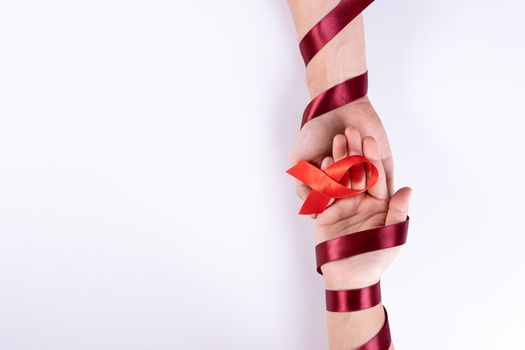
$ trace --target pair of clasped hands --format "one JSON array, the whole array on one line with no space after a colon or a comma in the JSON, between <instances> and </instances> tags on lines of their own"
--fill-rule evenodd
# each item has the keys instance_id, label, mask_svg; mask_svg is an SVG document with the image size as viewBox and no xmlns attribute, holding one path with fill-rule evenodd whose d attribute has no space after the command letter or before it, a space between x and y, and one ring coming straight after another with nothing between
<instances>
[{"instance_id":1,"label":"pair of clasped hands","mask_svg":"<svg viewBox=\"0 0 525 350\"><path fill-rule=\"evenodd\" d=\"M411 190L407 187L394 192L393 175L393 158L384 128L367 95L357 100L312 119L302 127L292 151L292 166L304 160L330 174L329 167L345 157L356 155L365 156L377 170L377 182L372 186L375 176L368 176L370 167L361 165L350 168L350 181L343 183L354 190L368 189L360 194L330 201L326 208L314 215L316 243L319 243L356 232L406 221ZM363 18L360 14L339 30L307 63L306 76L311 97L317 96L338 84L367 72ZM375 284L400 252L400 246L370 252L327 263L321 267L327 291L358 290ZM387 317L381 303L373 307L353 312L327 312L329 350L344 350L360 348L376 336L385 323ZM372 1L314 0L288 0L295 24L299 42L333 9L342 4L346 15L348 5L364 8ZM312 189L302 183L297 182L297 194L305 201ZM322 28L329 31L333 27L329 25Z\"/></svg>"},{"instance_id":2,"label":"pair of clasped hands","mask_svg":"<svg viewBox=\"0 0 525 350\"><path fill-rule=\"evenodd\" d=\"M292 152L292 163L296 164L300 160L305 160L324 170L336 162L348 156L359 155L366 157L377 168L378 176L376 184L361 194L347 198L333 200L323 212L312 216L315 221L315 234L317 244L343 235L368 229L406 221L411 190L405 187L393 193L393 160L387 137L382 124L367 97L359 100L312 120L302 128ZM399 253L400 247L396 247L364 254L326 264L322 268L326 289L353 289L366 287L379 281L383 273ZM363 164L350 168L350 181L347 187L358 190L364 189L367 184L367 172ZM302 200L306 199L311 189L298 181L297 194Z\"/></svg>"}]
</instances>

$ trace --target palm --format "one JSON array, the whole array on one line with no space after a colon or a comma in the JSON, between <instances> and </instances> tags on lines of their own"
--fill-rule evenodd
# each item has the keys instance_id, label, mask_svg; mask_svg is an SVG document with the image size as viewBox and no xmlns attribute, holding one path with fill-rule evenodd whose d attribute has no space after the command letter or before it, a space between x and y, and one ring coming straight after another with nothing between
<instances>
[{"instance_id":1,"label":"palm","mask_svg":"<svg viewBox=\"0 0 525 350\"><path fill-rule=\"evenodd\" d=\"M338 200L335 202L321 214L318 215L316 222L319 227L324 227L325 232L335 234L347 232L354 232L384 225L388 208L388 200L377 198L366 192L357 196ZM323 237L329 239L332 237Z\"/></svg>"},{"instance_id":2,"label":"palm","mask_svg":"<svg viewBox=\"0 0 525 350\"><path fill-rule=\"evenodd\" d=\"M358 129L353 127L345 129L343 134L336 135L330 143L332 148L331 155L323 159L320 166L323 171L335 162L349 155L362 155L370 160L378 171L378 178L377 183L366 191L356 196L336 200L323 212L316 217L316 241L321 242L351 233L402 221L406 218L408 202L409 189L402 189L390 198L385 173L378 143L371 137L362 138ZM327 280L335 281L342 280L355 282L357 286L366 286L376 282L397 255L400 248L392 248L375 252L364 254L324 265L323 272ZM365 188L366 178L363 168L356 167L351 170L351 180L349 185L354 189Z\"/></svg>"},{"instance_id":3,"label":"palm","mask_svg":"<svg viewBox=\"0 0 525 350\"><path fill-rule=\"evenodd\" d=\"M366 192L358 196L337 200L316 218L316 239L319 243L342 235L385 225L388 206L388 200L375 198ZM362 255L349 259L345 259L333 264L328 264L323 267L323 272L327 278L334 280L353 280L357 285L351 287L357 287L374 284L399 253L399 249L395 248L395 250L375 252Z\"/></svg>"},{"instance_id":4,"label":"palm","mask_svg":"<svg viewBox=\"0 0 525 350\"><path fill-rule=\"evenodd\" d=\"M393 172L393 161L388 139L381 121L368 99L366 98L358 102L347 105L312 120L305 125L299 134L292 152L292 163L295 163L302 159L319 164L324 157L331 155L332 139L338 134L343 134L348 127L353 127L357 129L363 137L370 136L376 140L383 165L385 169L386 177L389 189L392 190ZM298 188L298 192L302 198L305 193L305 188Z\"/></svg>"}]
</instances>

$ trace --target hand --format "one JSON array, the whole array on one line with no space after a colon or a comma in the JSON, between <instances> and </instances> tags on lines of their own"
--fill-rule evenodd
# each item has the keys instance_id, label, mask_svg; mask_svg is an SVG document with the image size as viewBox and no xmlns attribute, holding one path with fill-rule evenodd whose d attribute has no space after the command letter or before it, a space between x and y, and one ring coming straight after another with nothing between
<instances>
[{"instance_id":1,"label":"hand","mask_svg":"<svg viewBox=\"0 0 525 350\"><path fill-rule=\"evenodd\" d=\"M330 155L332 140L335 135L344 133L345 129L349 127L355 127L363 137L368 136L372 136L376 141L379 154L385 170L389 195L393 193L393 160L392 155L386 134L381 121L366 96L352 103L307 122L299 134L293 149L291 158L292 164L296 164L300 160L304 160L309 161L319 166L325 156ZM304 200L310 191L307 187L298 182L296 189L298 196Z\"/></svg>"},{"instance_id":2,"label":"hand","mask_svg":"<svg viewBox=\"0 0 525 350\"><path fill-rule=\"evenodd\" d=\"M398 223L406 220L411 189L407 188L402 188L389 198L385 172L379 146L375 139L369 136L362 139L358 128L349 127L341 134L334 136L332 144L332 156L326 157L321 161L321 169L325 169L335 162L349 155L363 155L371 161L378 169L379 177L377 183L371 188L359 195L335 201L322 213L316 217L316 239L317 243L351 233L376 227ZM387 249L363 254L349 258L325 264L322 268L328 290L363 288L376 283L400 251L401 247ZM366 174L363 167L351 168L349 188L362 189L366 184Z\"/></svg>"}]
</instances>

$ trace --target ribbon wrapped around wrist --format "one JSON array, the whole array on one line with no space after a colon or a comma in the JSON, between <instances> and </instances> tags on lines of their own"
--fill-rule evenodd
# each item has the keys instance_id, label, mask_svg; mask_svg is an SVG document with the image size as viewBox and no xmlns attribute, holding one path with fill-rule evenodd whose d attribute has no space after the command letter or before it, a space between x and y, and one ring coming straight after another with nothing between
<instances>
[{"instance_id":1,"label":"ribbon wrapped around wrist","mask_svg":"<svg viewBox=\"0 0 525 350\"><path fill-rule=\"evenodd\" d=\"M298 213L302 215L320 214L326 209L332 199L341 199L359 195L375 185L378 180L378 170L367 158L357 155L353 155L344 158L336 162L323 171L305 160L300 161L286 172L312 189ZM367 177L367 185L362 189L351 189L347 187L350 181L350 168L363 164Z\"/></svg>"},{"instance_id":2,"label":"ribbon wrapped around wrist","mask_svg":"<svg viewBox=\"0 0 525 350\"><path fill-rule=\"evenodd\" d=\"M339 199L357 195L374 186L378 179L377 169L368 159L358 156L350 156L335 163L324 171L305 161L301 161L287 172L312 189L300 210L300 214L318 214L323 212L333 199ZM403 223L380 227L358 233L352 233L321 244L316 250L318 263L325 263L367 252L400 245L405 242L409 219ZM372 0L342 0L308 31L300 43L300 51L307 66L318 52L374 1ZM301 128L313 119L346 105L366 96L368 88L368 75L365 70L362 74L344 80L313 98L304 111L301 124ZM327 306L329 311L346 312L367 308L380 302L379 284L358 290L338 291L327 291ZM388 350L391 346L391 341L388 317L385 309L385 318L382 328L375 336L355 350ZM367 186L361 190L346 188L350 180L349 168L362 163L368 173Z\"/></svg>"}]
</instances>

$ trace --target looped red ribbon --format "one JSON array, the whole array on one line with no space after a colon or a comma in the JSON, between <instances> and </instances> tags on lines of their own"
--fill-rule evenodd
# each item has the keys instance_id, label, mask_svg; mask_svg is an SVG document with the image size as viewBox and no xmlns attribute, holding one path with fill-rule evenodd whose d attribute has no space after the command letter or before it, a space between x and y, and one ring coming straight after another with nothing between
<instances>
[{"instance_id":1,"label":"looped red ribbon","mask_svg":"<svg viewBox=\"0 0 525 350\"><path fill-rule=\"evenodd\" d=\"M353 155L342 159L334 163L324 171L318 168L306 161L302 160L286 172L312 189L311 193L309 194L299 212L299 214L304 215L318 214L323 212L327 207L331 199L341 199L359 195L375 185L378 180L378 170L367 158L357 155ZM350 181L350 168L363 164L368 178L366 186L362 189L351 189L347 187Z\"/></svg>"}]
</instances>

